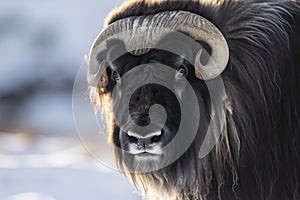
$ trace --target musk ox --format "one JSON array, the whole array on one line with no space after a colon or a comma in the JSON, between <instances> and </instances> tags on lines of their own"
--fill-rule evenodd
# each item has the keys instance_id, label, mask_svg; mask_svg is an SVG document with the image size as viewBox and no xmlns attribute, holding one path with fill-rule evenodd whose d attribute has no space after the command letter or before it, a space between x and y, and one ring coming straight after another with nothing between
<instances>
[{"instance_id":1,"label":"musk ox","mask_svg":"<svg viewBox=\"0 0 300 200\"><path fill-rule=\"evenodd\" d=\"M89 58L89 74L88 78L90 97L96 110L101 110L106 122L106 130L113 148L118 166L146 199L208 199L275 200L300 199L300 2L289 0L251 0L247 1L229 0L206 1L140 0L131 0L111 12L106 21L106 27L93 44ZM214 139L208 153L200 155L207 134L212 134ZM173 144L178 133L181 129L181 135ZM197 124L196 130L189 128ZM186 123L182 131L180 125Z\"/></svg>"}]
</instances>

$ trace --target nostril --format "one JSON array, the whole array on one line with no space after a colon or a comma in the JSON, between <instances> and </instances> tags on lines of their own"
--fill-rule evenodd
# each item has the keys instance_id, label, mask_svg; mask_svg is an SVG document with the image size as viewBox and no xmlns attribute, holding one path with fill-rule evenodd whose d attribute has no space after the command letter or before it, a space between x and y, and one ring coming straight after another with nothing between
<instances>
[{"instance_id":1,"label":"nostril","mask_svg":"<svg viewBox=\"0 0 300 200\"><path fill-rule=\"evenodd\" d=\"M132 136L131 136L127 134L128 141L131 143L138 143L138 139L136 137Z\"/></svg>"},{"instance_id":2,"label":"nostril","mask_svg":"<svg viewBox=\"0 0 300 200\"><path fill-rule=\"evenodd\" d=\"M156 135L158 136L153 136L150 141L150 143L157 143L161 140L161 136L163 135Z\"/></svg>"}]
</instances>

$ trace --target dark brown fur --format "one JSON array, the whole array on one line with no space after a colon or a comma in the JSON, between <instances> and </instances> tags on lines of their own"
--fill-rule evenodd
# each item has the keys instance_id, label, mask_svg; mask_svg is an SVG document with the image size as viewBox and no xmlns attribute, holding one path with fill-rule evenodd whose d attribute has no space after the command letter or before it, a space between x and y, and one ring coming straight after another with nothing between
<instances>
[{"instance_id":1,"label":"dark brown fur","mask_svg":"<svg viewBox=\"0 0 300 200\"><path fill-rule=\"evenodd\" d=\"M230 49L230 60L226 69L222 74L228 98L233 110L232 116L228 111L226 118L227 128L214 150L204 159L198 159L198 148L195 142L183 156L170 166L155 172L144 174L126 174L144 195L148 195L151 199L169 199L173 198L184 199L222 199L229 200L233 199L250 200L266 199L279 200L291 199L296 200L300 199L300 38L300 1L267 1L262 0L250 1L216 1L212 3L204 3L200 1L158 1L134 0L128 2L110 14L107 20L107 24L126 17L152 14L169 10L183 10L198 14L206 18L217 26L225 36ZM111 126L111 138L114 127L111 106L110 94L100 94L92 90L92 98L96 106L106 110L106 118ZM122 161L117 159L121 167Z\"/></svg>"}]
</instances>

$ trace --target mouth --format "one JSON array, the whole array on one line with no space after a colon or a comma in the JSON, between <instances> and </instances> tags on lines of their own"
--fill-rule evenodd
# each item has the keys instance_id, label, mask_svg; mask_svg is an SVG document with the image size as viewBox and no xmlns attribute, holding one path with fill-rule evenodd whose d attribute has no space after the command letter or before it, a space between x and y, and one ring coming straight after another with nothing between
<instances>
[{"instance_id":1,"label":"mouth","mask_svg":"<svg viewBox=\"0 0 300 200\"><path fill-rule=\"evenodd\" d=\"M125 156L123 161L129 171L136 173L145 172L149 172L154 171L160 169L160 165L164 162L164 154L160 154L150 153L146 151L145 151L143 152L142 152L134 154L130 154L127 156Z\"/></svg>"},{"instance_id":2,"label":"mouth","mask_svg":"<svg viewBox=\"0 0 300 200\"><path fill-rule=\"evenodd\" d=\"M145 151L144 152L136 154L134 154L135 156L146 157L161 156L160 154L152 153Z\"/></svg>"},{"instance_id":3,"label":"mouth","mask_svg":"<svg viewBox=\"0 0 300 200\"><path fill-rule=\"evenodd\" d=\"M157 154L151 153L145 151L145 152L140 153L136 154L134 154L134 159L137 161L157 161L162 159L162 155L161 154Z\"/></svg>"},{"instance_id":4,"label":"mouth","mask_svg":"<svg viewBox=\"0 0 300 200\"><path fill-rule=\"evenodd\" d=\"M162 152L157 149L156 150L152 149L153 150L146 150L133 152L129 152L134 156L143 157L153 157L158 156L156 157L162 156Z\"/></svg>"}]
</instances>

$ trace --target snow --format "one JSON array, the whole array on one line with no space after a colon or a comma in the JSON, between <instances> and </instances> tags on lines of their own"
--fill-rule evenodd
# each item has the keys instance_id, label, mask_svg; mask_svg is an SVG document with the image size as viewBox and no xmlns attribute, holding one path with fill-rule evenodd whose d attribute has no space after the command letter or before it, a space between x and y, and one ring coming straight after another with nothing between
<instances>
[{"instance_id":1,"label":"snow","mask_svg":"<svg viewBox=\"0 0 300 200\"><path fill-rule=\"evenodd\" d=\"M20 168L16 169L1 169L1 178L0 187L1 185L0 199L8 199L19 194L20 195L27 193L45 194L50 197L56 200L80 200L84 199L95 200L107 200L105 199L124 200L126 199L131 200L138 199L138 195L134 193L133 189L126 185L126 181L116 174L104 173L98 172L94 170L86 170L67 168ZM40 199L46 199L45 197Z\"/></svg>"},{"instance_id":2,"label":"snow","mask_svg":"<svg viewBox=\"0 0 300 200\"><path fill-rule=\"evenodd\" d=\"M20 193L22 194L11 195L13 196L6 198L9 200L55 200L55 199L47 195L38 193Z\"/></svg>"},{"instance_id":3,"label":"snow","mask_svg":"<svg viewBox=\"0 0 300 200\"><path fill-rule=\"evenodd\" d=\"M21 1L17 0L0 1L0 58L1 62L0 73L0 130L7 126L26 132L10 134L0 133L0 200L104 200L108 199L119 200L131 200L140 199L138 194L125 178L119 172L104 166L93 158L84 148L78 138L73 121L71 87L77 71L84 57L89 51L90 47L102 28L104 19L108 12L125 0L118 0L109 1L95 0L81 1L77 0L46 0L42 1L32 0ZM25 89L29 87L34 87L35 91ZM100 148L104 141L99 141ZM34 134L28 134L31 130Z\"/></svg>"},{"instance_id":4,"label":"snow","mask_svg":"<svg viewBox=\"0 0 300 200\"><path fill-rule=\"evenodd\" d=\"M129 183L123 175L116 171L105 167L100 163L93 159L83 148L77 138L63 137L30 136L23 133L21 134L0 134L0 200L36 200L80 200L84 199L95 200L104 200L108 199L121 200L135 200L140 199L139 195Z\"/></svg>"}]
</instances>

